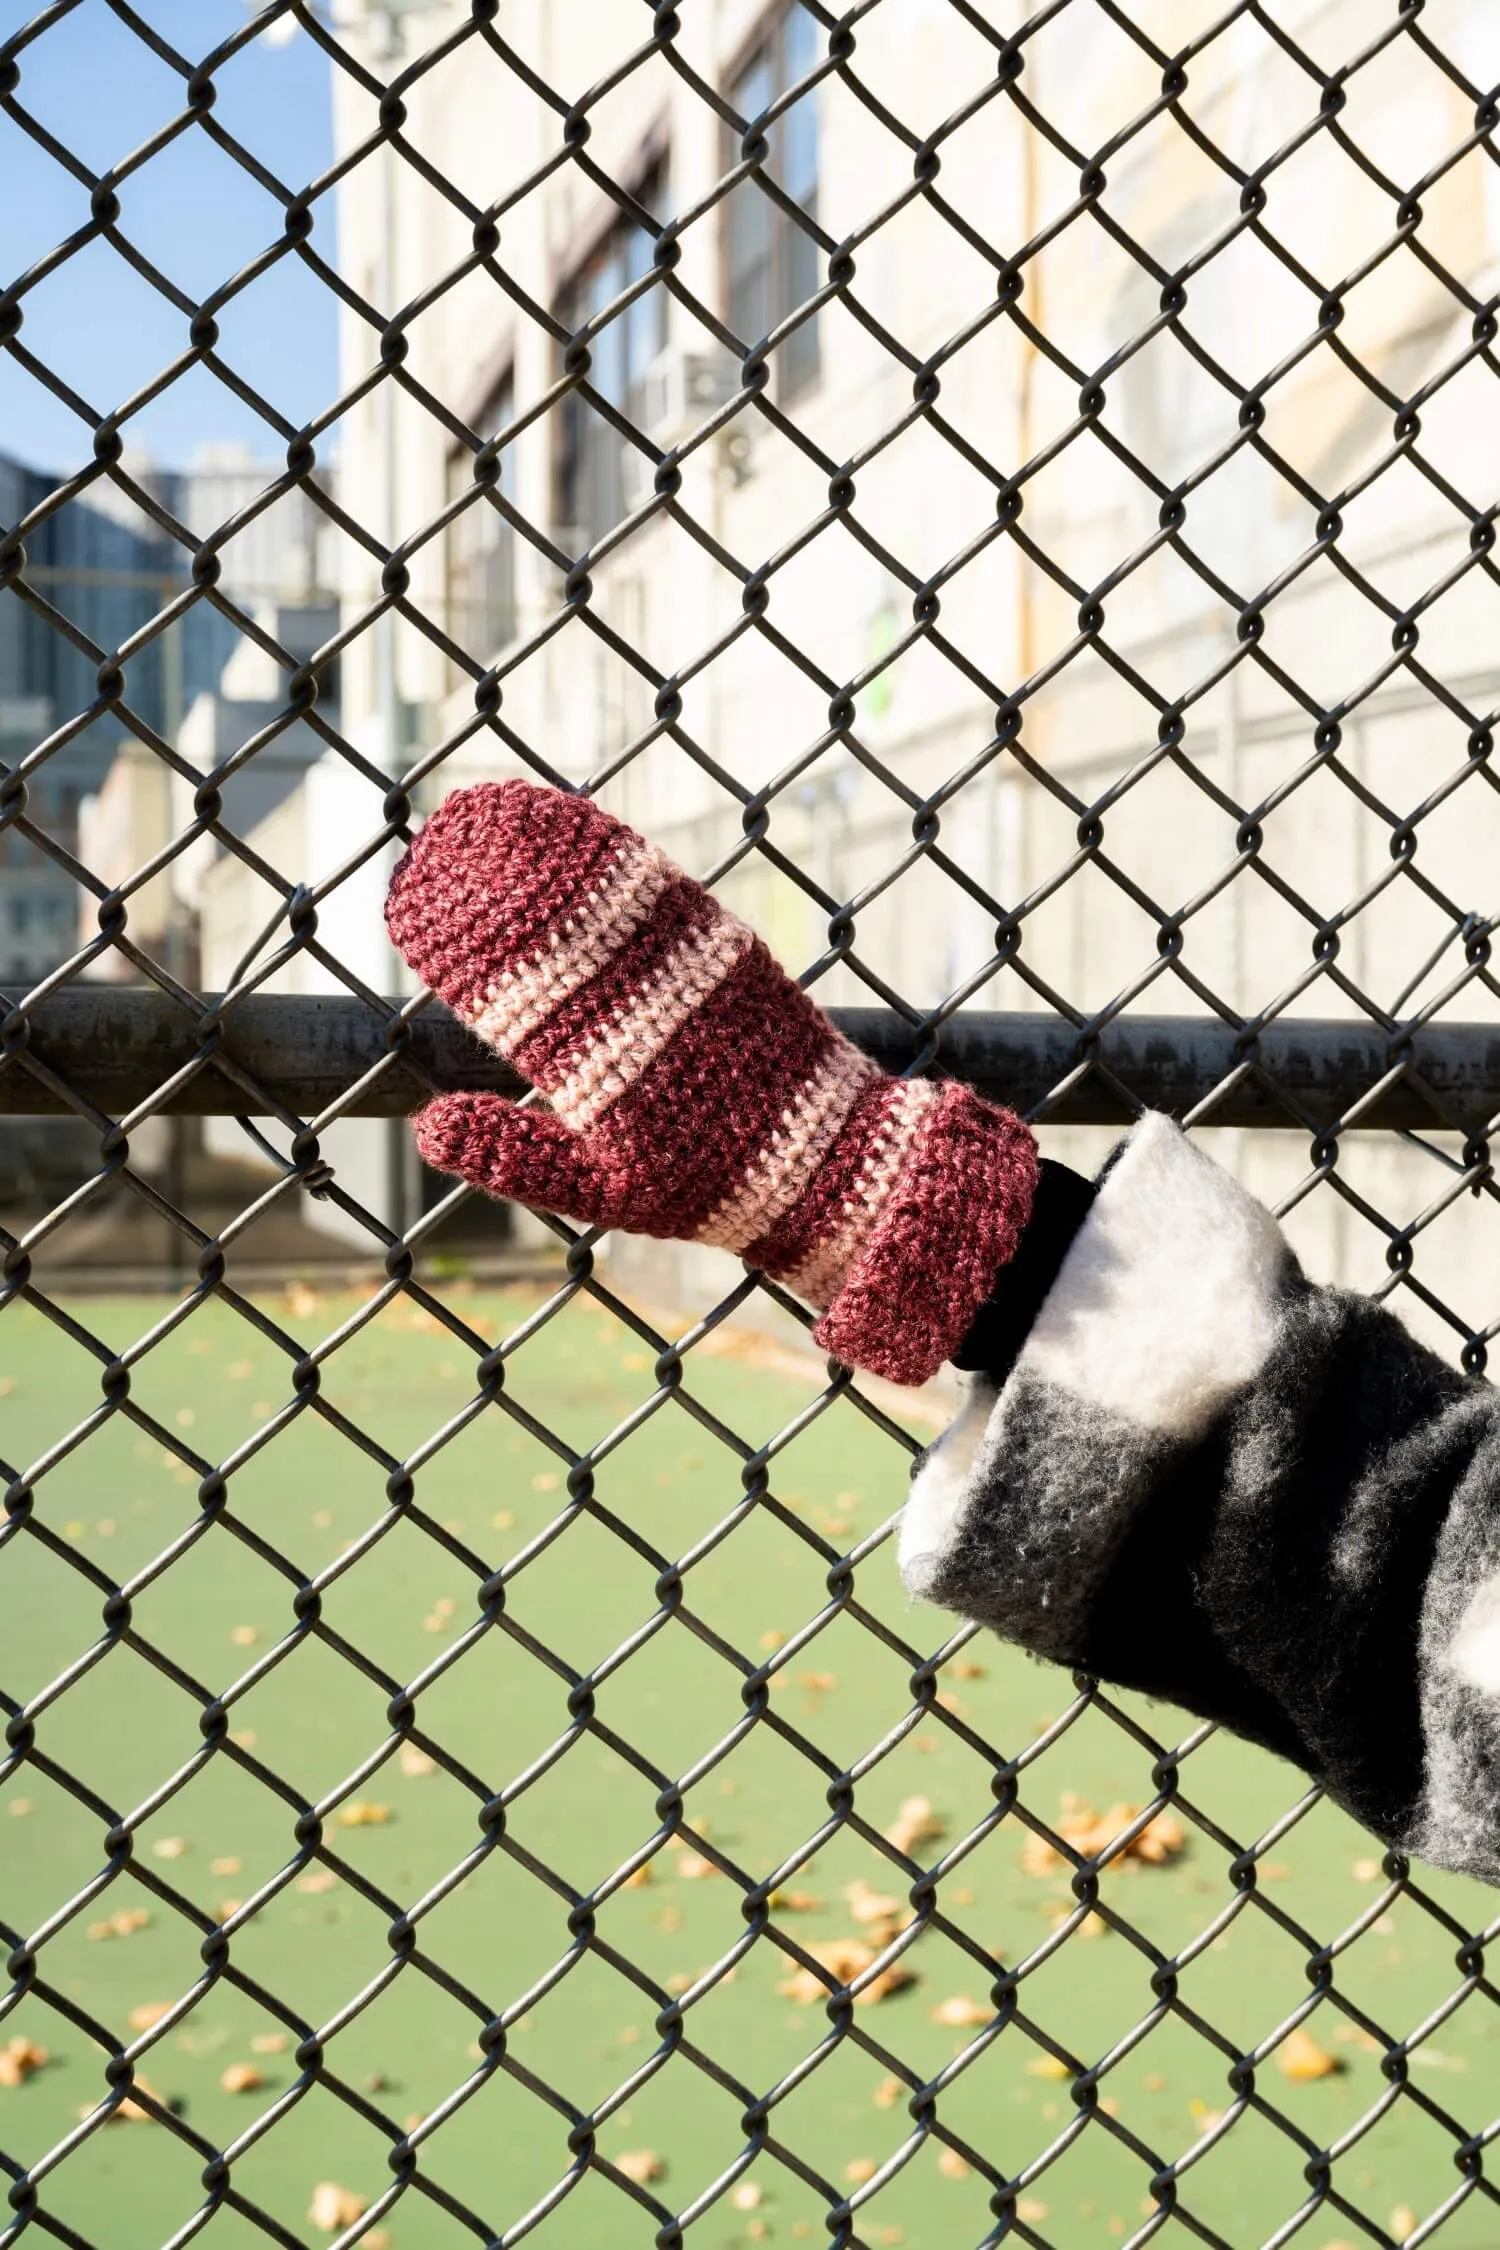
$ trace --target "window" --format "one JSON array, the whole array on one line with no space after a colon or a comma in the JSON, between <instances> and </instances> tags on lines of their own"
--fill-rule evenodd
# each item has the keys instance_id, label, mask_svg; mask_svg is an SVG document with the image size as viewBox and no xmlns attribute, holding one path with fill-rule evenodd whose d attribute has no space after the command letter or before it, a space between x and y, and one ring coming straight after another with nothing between
<instances>
[{"instance_id":1,"label":"window","mask_svg":"<svg viewBox=\"0 0 1500 2250\"><path fill-rule=\"evenodd\" d=\"M558 487L558 526L591 545L627 513L626 456L638 451L575 389L563 401ZM589 383L599 396L640 425L645 374L666 343L666 290L657 282L592 337ZM557 317L573 335L652 268L654 237L623 214L571 279L557 304ZM635 200L655 215L661 210L665 181L659 165L635 193Z\"/></svg>"},{"instance_id":2,"label":"window","mask_svg":"<svg viewBox=\"0 0 1500 2250\"><path fill-rule=\"evenodd\" d=\"M448 628L451 638L470 655L487 664L515 635L515 534L512 526L487 493L471 503L448 527L446 560ZM506 428L515 417L514 379L508 372L496 385L477 420L477 435L487 441ZM473 456L463 449L450 457L447 482L450 502L473 488ZM488 490L515 499L516 470L513 444L500 451L498 480Z\"/></svg>"},{"instance_id":3,"label":"window","mask_svg":"<svg viewBox=\"0 0 1500 2250\"><path fill-rule=\"evenodd\" d=\"M728 324L746 344L755 344L816 292L821 283L819 244L796 220L780 209L755 179L746 179L728 197L726 223ZM799 4L782 12L731 83L728 96L739 114L750 121L816 66L818 56L816 23ZM772 125L767 167L776 185L815 223L818 204L818 110L815 90L795 101ZM821 360L816 318L807 320L787 337L775 354L779 396L787 398L816 378Z\"/></svg>"}]
</instances>

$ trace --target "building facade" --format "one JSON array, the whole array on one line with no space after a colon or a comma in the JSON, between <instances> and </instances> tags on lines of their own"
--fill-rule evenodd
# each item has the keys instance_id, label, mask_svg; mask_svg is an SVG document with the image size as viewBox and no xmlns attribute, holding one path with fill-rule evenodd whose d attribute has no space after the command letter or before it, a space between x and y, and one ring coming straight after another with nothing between
<instances>
[{"instance_id":1,"label":"building facade","mask_svg":"<svg viewBox=\"0 0 1500 2250\"><path fill-rule=\"evenodd\" d=\"M1317 83L1248 17L1195 56L1178 116L1160 108L1160 69L1100 13L1082 40L1069 10L1028 44L1024 89L1044 132L995 83L995 45L944 0L902 0L860 19L853 73L818 72L827 37L797 0L720 0L682 13L680 57L744 121L772 107L761 181L744 173L740 133L659 57L616 78L642 26L608 0L514 0L501 47L474 39L408 88L405 141L468 199L466 211L399 155L373 148L340 185L341 267L380 319L405 309L405 386L374 384L344 419L340 475L349 510L408 558L411 610L362 635L345 660L345 728L387 772L442 748L423 789L540 766L582 779L699 873L733 862L721 888L797 970L831 960L820 995L1068 1012L1393 1014L1422 1004L1459 962L1452 911L1493 912L1496 798L1474 767L1475 718L1496 702L1495 585L1464 560L1499 469L1489 370L1473 361L1473 307L1495 288L1498 197L1461 88L1399 42L1350 78L1340 140L1316 131ZM1311 1263L1366 1285L1383 1277L1386 1236L1325 1185L1293 1215ZM1440 1184L1431 1158L1348 1135L1340 1174L1403 1219ZM1326 69L1362 48L1361 0L1295 0L1278 18ZM1478 85L1500 76L1494 11L1446 0L1427 29ZM1227 1152L1256 1187L1284 1195L1308 1172L1305 1135L1239 1135ZM1478 1218L1424 1237L1427 1267L1473 1318ZM346 918L364 975L390 977L370 868ZM378 364L378 321L345 306L342 371L351 392ZM369 95L335 72L339 148L358 149L376 124ZM1136 12L1166 49L1203 31L1200 8L1168 0ZM347 621L376 600L377 564L348 542L341 579ZM683 448L675 506L648 511L659 450ZM565 110L596 86L583 163L565 156ZM746 799L768 804L775 855L742 852ZM465 18L456 4L412 17L408 38L437 44ZM705 424L764 358L765 382L705 441ZM653 265L656 227L683 219L671 276ZM498 213L499 248L476 260L472 209ZM569 598L569 570L587 555L587 618ZM348 819L370 821L373 791L347 784ZM1400 199L1421 182L1419 242ZM1423 393L1416 437L1393 409ZM372 18L364 58L390 69ZM1494 1012L1475 984L1455 1012ZM1087 1161L1088 1134L1055 1142Z\"/></svg>"}]
</instances>

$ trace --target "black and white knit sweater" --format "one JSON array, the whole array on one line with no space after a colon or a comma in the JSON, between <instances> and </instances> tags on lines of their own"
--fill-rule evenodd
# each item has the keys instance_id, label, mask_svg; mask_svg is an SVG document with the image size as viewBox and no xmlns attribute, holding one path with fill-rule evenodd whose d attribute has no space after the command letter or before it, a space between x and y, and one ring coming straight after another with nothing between
<instances>
[{"instance_id":1,"label":"black and white knit sweater","mask_svg":"<svg viewBox=\"0 0 1500 2250\"><path fill-rule=\"evenodd\" d=\"M976 1374L957 1420L920 1462L900 1530L899 1563L910 1591L987 1625L1036 1654L1175 1702L1293 1760L1379 1836L1418 1858L1500 1882L1500 1393L1447 1367L1369 1299L1308 1283L1273 1217L1163 1116L1147 1115L1111 1162L1004 1380Z\"/></svg>"}]
</instances>

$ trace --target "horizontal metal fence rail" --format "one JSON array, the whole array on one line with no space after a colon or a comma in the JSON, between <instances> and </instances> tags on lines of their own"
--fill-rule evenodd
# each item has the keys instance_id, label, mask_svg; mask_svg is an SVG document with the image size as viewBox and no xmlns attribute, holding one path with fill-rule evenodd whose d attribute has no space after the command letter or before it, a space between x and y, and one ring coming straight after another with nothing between
<instances>
[{"instance_id":1,"label":"horizontal metal fence rail","mask_svg":"<svg viewBox=\"0 0 1500 2250\"><path fill-rule=\"evenodd\" d=\"M1038 1014L976 1010L912 1021L892 1010L833 1007L829 1012L847 1038L893 1073L934 1068L1047 1123L1121 1126L1149 1107L1211 1125L1333 1133L1364 1129L1459 1130L1484 1136L1500 1110L1500 1025L1438 1019L1383 1028L1357 1019L1274 1018L1259 1028L1197 1017L1128 1016L1081 1028ZM76 1115L83 1104L104 1115L405 1116L437 1090L525 1095L527 1082L443 1008L388 1001L385 1021L353 996L203 995L201 1013L163 992L67 987L0 1022L0 1115Z\"/></svg>"}]
</instances>

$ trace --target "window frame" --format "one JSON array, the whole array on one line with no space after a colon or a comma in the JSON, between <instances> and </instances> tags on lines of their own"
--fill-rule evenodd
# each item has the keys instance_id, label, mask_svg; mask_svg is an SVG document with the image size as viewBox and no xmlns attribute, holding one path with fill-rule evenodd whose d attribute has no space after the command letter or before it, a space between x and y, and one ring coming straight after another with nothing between
<instances>
[{"instance_id":1,"label":"window frame","mask_svg":"<svg viewBox=\"0 0 1500 2250\"><path fill-rule=\"evenodd\" d=\"M582 533L590 549L628 513L623 492L623 464L630 444L571 387L550 419L554 435L551 470L552 530ZM630 270L630 255L652 240L630 215L611 200L610 215L595 215L595 224L575 239L569 259L559 266L550 296L553 318L572 336L589 316L574 309L592 277L605 273L613 260L623 258L621 278L604 301L608 302L641 276ZM641 380L671 340L667 292L658 282L612 323L606 333L610 348L621 352L620 399L611 401L627 419L637 420ZM670 147L664 131L648 134L621 185L630 197L654 216L659 216L670 188ZM587 482L593 485L586 510L568 507L567 492L574 459L585 456L589 446L575 447L575 432L591 432L594 446L610 441L619 449L611 474L616 487L602 506L597 454ZM653 328L637 365L632 345L638 315L648 315ZM565 346L559 338L556 355L559 374ZM591 378L602 391L597 356Z\"/></svg>"},{"instance_id":2,"label":"window frame","mask_svg":"<svg viewBox=\"0 0 1500 2250\"><path fill-rule=\"evenodd\" d=\"M448 636L470 656L489 664L517 638L517 534L512 524L480 498L446 526L443 545L444 611ZM476 602L459 594L461 534L485 519L492 519L500 537L483 553L476 547L464 563L463 576L475 568L487 569L499 561L505 585L495 610L501 626L495 645L480 646L473 618L487 614L488 601ZM479 408L464 417L485 444L517 416L514 355L508 351L488 379ZM474 456L465 445L451 446L445 461L445 505L450 505L471 482ZM517 445L515 441L501 450L498 488L514 504Z\"/></svg>"},{"instance_id":3,"label":"window frame","mask_svg":"<svg viewBox=\"0 0 1500 2250\"><path fill-rule=\"evenodd\" d=\"M767 296L770 318L763 333L770 333L819 287L792 294L788 271L790 250L794 240L817 254L818 245L748 179L720 203L719 252L722 315L733 333L740 334L734 315L735 275L731 248L732 206L741 189L755 193L770 219ZM787 42L793 22L815 35L818 23L797 0L774 0L735 50L720 77L725 100L744 114L735 90L758 64L769 63L771 78L770 104L775 102L806 72L789 70ZM789 403L815 387L825 374L820 313L815 313L775 350L770 361L776 403ZM814 136L811 189L802 197L790 185L787 191L816 226L822 173L821 119L815 105L810 111ZM738 138L728 124L723 128L727 170L738 162ZM789 111L772 125L772 135L785 135L791 116ZM816 105L816 90L804 100ZM753 346L759 335L744 340ZM799 366L799 351L807 356Z\"/></svg>"}]
</instances>

